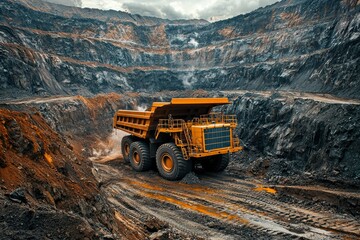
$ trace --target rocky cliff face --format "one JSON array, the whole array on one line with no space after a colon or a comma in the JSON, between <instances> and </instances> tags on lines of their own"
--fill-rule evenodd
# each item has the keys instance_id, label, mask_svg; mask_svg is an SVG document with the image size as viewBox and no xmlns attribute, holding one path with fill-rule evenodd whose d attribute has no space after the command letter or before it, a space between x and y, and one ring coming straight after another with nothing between
<instances>
[{"instance_id":1,"label":"rocky cliff face","mask_svg":"<svg viewBox=\"0 0 360 240\"><path fill-rule=\"evenodd\" d=\"M65 94L70 95L89 95L108 92L176 90L193 89L276 89L313 92L323 92L345 97L360 97L358 80L359 70L360 5L358 1L323 0L319 1L283 1L268 7L259 9L251 13L211 24L201 21L172 21L142 17L114 11L101 12L97 10L81 9L28 0L19 2L6 0L0 3L0 82L3 96L17 96Z\"/></svg>"},{"instance_id":2,"label":"rocky cliff face","mask_svg":"<svg viewBox=\"0 0 360 240\"><path fill-rule=\"evenodd\" d=\"M348 182L360 181L360 165L357 160L360 156L358 148L360 133L359 129L360 111L360 102L353 103L314 95L309 96L284 93L241 93L227 110L237 114L239 124L237 133L247 148L260 153L268 157L256 159L261 166L263 161L269 161L266 170L270 179L275 180L273 176L285 176L295 178L300 176L304 177L307 174L318 181L336 179L342 179ZM252 168L255 163L249 164L249 159L245 159L248 168Z\"/></svg>"}]
</instances>

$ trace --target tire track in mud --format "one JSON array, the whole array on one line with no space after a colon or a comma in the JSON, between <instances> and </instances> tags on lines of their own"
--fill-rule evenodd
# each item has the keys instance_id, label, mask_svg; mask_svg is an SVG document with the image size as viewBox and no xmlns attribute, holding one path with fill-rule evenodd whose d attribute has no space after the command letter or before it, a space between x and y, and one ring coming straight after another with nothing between
<instances>
[{"instance_id":1,"label":"tire track in mud","mask_svg":"<svg viewBox=\"0 0 360 240\"><path fill-rule=\"evenodd\" d=\"M343 217L335 214L318 213L308 209L304 208L300 208L281 202L269 198L264 201L264 199L260 193L254 192L250 189L244 189L249 195L245 196L237 191L229 191L225 190L227 196L236 196L236 200L243 201L248 203L261 209L265 212L274 213L274 218L276 218L276 215L283 216L290 219L294 221L296 220L310 224L317 227L346 233L350 233L360 238L360 224L358 221L350 219L343 219ZM215 186L219 187L225 183L221 180L215 179L208 179L208 181L213 183ZM227 183L230 187L234 185L237 186L237 184ZM230 197L229 201L235 199ZM235 190L239 190L238 188L234 187ZM222 176L220 179L224 179ZM246 181L245 184L249 184Z\"/></svg>"},{"instance_id":2,"label":"tire track in mud","mask_svg":"<svg viewBox=\"0 0 360 240\"><path fill-rule=\"evenodd\" d=\"M268 203L262 199L260 200L251 196L252 194L259 195L248 191L248 194L237 197L239 198L229 197L234 192L222 191L213 191L209 197L207 193L210 191L204 189L207 195L201 197L197 194L197 200L201 200L203 201L202 205L198 206L190 198L194 196L192 193L188 195L181 191L184 188L177 189L175 193L164 188L159 190L175 197L184 196L183 201L188 201L201 213L203 206L212 206L216 213L221 213L220 216L212 212L204 214L214 217L220 218L220 219L233 224L244 224L249 227L253 228L277 235L282 235L284 236L295 235L288 230L288 228L296 228L294 223L290 224L278 224L272 221L275 219L279 221L287 220L291 216L293 220L297 219L299 224L302 222L310 225L308 231L313 232L312 234L294 234L303 237L310 238L318 238L315 233L321 233L321 235L332 235L321 229L316 229L312 226L323 228L317 221L322 222L319 217L318 219L313 215L302 216L303 212L296 213L292 209L286 208L282 209L272 201L266 200L271 203ZM154 189L154 188L143 183L136 182L132 182L133 185L137 185L142 189ZM147 195L147 197L169 202L173 200L166 197L152 196ZM330 226L326 227L332 230L337 230L343 232L340 224L340 228L331 228ZM182 202L178 203L174 203L186 208ZM238 218L242 214L247 218ZM354 225L356 223L346 222L346 223ZM248 203L246 207L244 207L244 203ZM192 210L194 208L188 208ZM260 218L256 216L262 216ZM191 190L196 190L196 188Z\"/></svg>"},{"instance_id":3,"label":"tire track in mud","mask_svg":"<svg viewBox=\"0 0 360 240\"><path fill-rule=\"evenodd\" d=\"M360 238L360 224L351 217L318 212L279 201L273 194L254 190L258 185L254 182L236 179L222 175L206 175L201 177L201 185L189 185L179 182L170 182L160 178L155 172L139 173L132 171L130 167L121 163L117 167L104 163L95 163L96 175L101 184L103 190L116 210L116 218L129 228L131 232L138 232L139 239L150 236L143 222L150 218L154 218L161 222L168 224L171 228L195 238L218 239L235 239L240 236L247 239L256 237L262 239L270 238L281 239L337 239L341 238L354 239Z\"/></svg>"}]
</instances>

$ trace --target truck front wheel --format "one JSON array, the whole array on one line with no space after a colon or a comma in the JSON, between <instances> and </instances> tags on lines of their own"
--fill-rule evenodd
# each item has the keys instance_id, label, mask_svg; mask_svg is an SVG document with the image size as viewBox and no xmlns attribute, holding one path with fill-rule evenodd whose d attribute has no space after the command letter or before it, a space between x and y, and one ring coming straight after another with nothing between
<instances>
[{"instance_id":1,"label":"truck front wheel","mask_svg":"<svg viewBox=\"0 0 360 240\"><path fill-rule=\"evenodd\" d=\"M177 180L182 179L185 175L191 171L192 165L191 160L185 160L180 149L173 143L166 143L161 145L158 149L156 153L156 164L160 175L164 178L168 180Z\"/></svg>"},{"instance_id":2,"label":"truck front wheel","mask_svg":"<svg viewBox=\"0 0 360 240\"><path fill-rule=\"evenodd\" d=\"M126 136L124 136L121 141L121 150L123 157L123 158L125 162L129 162L130 160L130 146L134 141L134 137L130 135Z\"/></svg>"},{"instance_id":3,"label":"truck front wheel","mask_svg":"<svg viewBox=\"0 0 360 240\"><path fill-rule=\"evenodd\" d=\"M228 154L224 154L222 155L217 155L207 158L202 161L202 165L205 170L212 172L220 172L224 170L228 166L230 158L230 155Z\"/></svg>"},{"instance_id":4,"label":"truck front wheel","mask_svg":"<svg viewBox=\"0 0 360 240\"><path fill-rule=\"evenodd\" d=\"M135 141L137 142L133 142L130 146L130 150L129 154L130 162L131 165L134 170L139 172L149 170L152 166L152 160L151 162L149 147L147 143L140 141Z\"/></svg>"}]
</instances>

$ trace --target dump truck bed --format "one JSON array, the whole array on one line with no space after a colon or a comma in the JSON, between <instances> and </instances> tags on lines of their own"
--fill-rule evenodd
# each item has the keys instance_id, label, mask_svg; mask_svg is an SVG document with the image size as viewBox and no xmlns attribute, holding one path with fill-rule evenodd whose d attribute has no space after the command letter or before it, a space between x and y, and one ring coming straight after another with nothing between
<instances>
[{"instance_id":1,"label":"dump truck bed","mask_svg":"<svg viewBox=\"0 0 360 240\"><path fill-rule=\"evenodd\" d=\"M124 131L130 134L143 139L153 137L155 133L155 130L160 119L168 119L170 114L172 118L177 119L191 120L195 117L199 117L201 115L209 113L213 107L230 103L227 98L174 98L169 102L154 102L152 106L146 111L122 110L117 111L113 120L113 127Z\"/></svg>"}]
</instances>

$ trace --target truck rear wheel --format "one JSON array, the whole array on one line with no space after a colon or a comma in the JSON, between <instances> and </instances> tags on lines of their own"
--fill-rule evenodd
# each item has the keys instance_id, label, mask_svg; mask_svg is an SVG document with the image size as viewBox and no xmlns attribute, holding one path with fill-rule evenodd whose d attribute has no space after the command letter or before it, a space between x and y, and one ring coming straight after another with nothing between
<instances>
[{"instance_id":1,"label":"truck rear wheel","mask_svg":"<svg viewBox=\"0 0 360 240\"><path fill-rule=\"evenodd\" d=\"M134 141L134 137L130 135L126 136L124 136L121 141L121 150L123 157L123 158L125 162L129 162L130 160L129 155L130 157L130 146Z\"/></svg>"},{"instance_id":2,"label":"truck rear wheel","mask_svg":"<svg viewBox=\"0 0 360 240\"><path fill-rule=\"evenodd\" d=\"M130 150L129 154L130 162L131 165L134 170L139 172L149 170L152 166L152 160L151 162L149 147L147 143L140 141L135 141L137 142L133 142L130 146Z\"/></svg>"},{"instance_id":3,"label":"truck rear wheel","mask_svg":"<svg viewBox=\"0 0 360 240\"><path fill-rule=\"evenodd\" d=\"M230 155L228 154L224 154L222 155L217 155L207 158L202 161L202 165L205 170L213 172L220 172L224 170L228 166L230 158Z\"/></svg>"},{"instance_id":4,"label":"truck rear wheel","mask_svg":"<svg viewBox=\"0 0 360 240\"><path fill-rule=\"evenodd\" d=\"M156 164L160 175L164 178L168 180L177 180L182 179L185 175L191 171L192 165L191 160L184 160L182 153L178 147L173 143L166 143L161 145L158 149L156 153Z\"/></svg>"}]
</instances>

